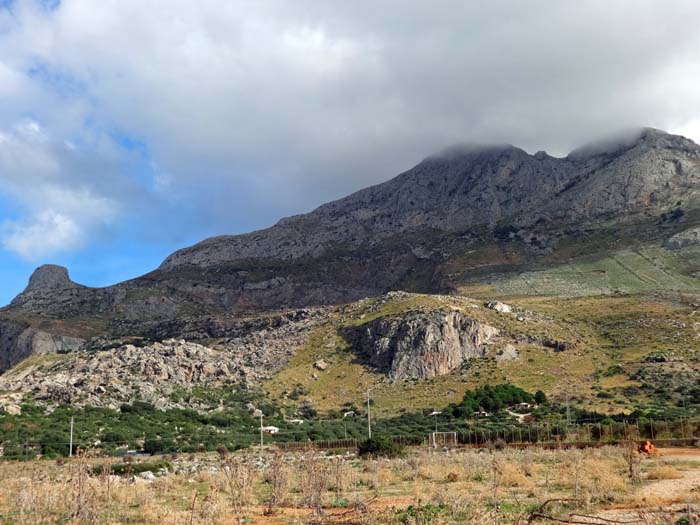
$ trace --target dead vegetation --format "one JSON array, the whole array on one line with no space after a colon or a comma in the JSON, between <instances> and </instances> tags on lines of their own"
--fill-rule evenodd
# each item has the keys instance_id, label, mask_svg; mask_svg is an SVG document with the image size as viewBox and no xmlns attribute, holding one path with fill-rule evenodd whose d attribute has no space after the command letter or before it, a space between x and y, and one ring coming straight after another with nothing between
<instances>
[{"instance_id":1,"label":"dead vegetation","mask_svg":"<svg viewBox=\"0 0 700 525\"><path fill-rule=\"evenodd\" d=\"M173 471L157 475L114 476L108 468L93 468L111 460L80 455L64 462L37 461L0 463L0 522L15 524L90 524L145 523L207 525L242 523L280 524L337 523L376 525L447 525L461 523L519 524L532 523L698 523L694 504L700 501L700 452L696 461L632 455L631 446L578 450L488 450L432 451L414 449L406 458L362 460L352 455L284 454L267 451L263 456L250 451L172 459Z\"/></svg>"}]
</instances>

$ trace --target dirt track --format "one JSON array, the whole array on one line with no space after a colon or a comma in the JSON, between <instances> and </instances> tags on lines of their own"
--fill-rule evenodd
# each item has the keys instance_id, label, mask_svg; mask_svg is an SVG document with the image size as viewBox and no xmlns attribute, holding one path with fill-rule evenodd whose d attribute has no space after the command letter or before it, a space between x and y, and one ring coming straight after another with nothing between
<instances>
[{"instance_id":1,"label":"dirt track","mask_svg":"<svg viewBox=\"0 0 700 525\"><path fill-rule=\"evenodd\" d=\"M625 505L615 506L600 512L596 516L608 520L648 522L650 518L665 513L678 514L685 513L688 509L695 514L696 520L700 513L700 449L688 448L668 448L660 449L658 459L665 463L676 466L680 473L681 477L677 479L665 479L649 481L643 481Z\"/></svg>"}]
</instances>

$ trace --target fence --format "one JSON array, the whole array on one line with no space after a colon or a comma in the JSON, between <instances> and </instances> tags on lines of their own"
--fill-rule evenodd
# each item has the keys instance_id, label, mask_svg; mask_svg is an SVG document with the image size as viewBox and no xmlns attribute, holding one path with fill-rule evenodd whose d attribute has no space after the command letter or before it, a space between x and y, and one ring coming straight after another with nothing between
<instances>
[{"instance_id":1,"label":"fence","mask_svg":"<svg viewBox=\"0 0 700 525\"><path fill-rule=\"evenodd\" d=\"M345 449L357 449L361 440L355 439L340 439L338 440L325 440L298 442L279 442L274 444L281 450L286 451L298 451L316 449L322 450ZM426 439L422 436L391 436L390 438L393 442L407 446L417 446L422 444Z\"/></svg>"},{"instance_id":2,"label":"fence","mask_svg":"<svg viewBox=\"0 0 700 525\"><path fill-rule=\"evenodd\" d=\"M608 444L615 444L627 439L650 440L662 446L691 446L700 440L700 420L641 420L604 423L600 422L576 423L568 424L561 422L515 425L504 427L484 427L456 433L456 445L466 447L484 447L499 441L516 448L524 448L530 446L538 446L544 448L602 446ZM327 449L348 449L357 448L359 441L355 439L277 443L278 447L283 450ZM406 445L423 445L429 442L431 434L427 433L423 436L390 436L393 441Z\"/></svg>"},{"instance_id":3,"label":"fence","mask_svg":"<svg viewBox=\"0 0 700 525\"><path fill-rule=\"evenodd\" d=\"M466 431L456 432L457 446L468 447L482 447L499 442L511 447L522 448L530 446L537 446L545 448L566 447L586 447L617 443L627 439L649 440L660 446L683 446L694 445L700 441L700 419L658 420L639 419L634 421L598 422L579 422L568 424L561 422L544 422L535 424L489 425L473 426ZM270 442L282 450L291 451L314 449L328 450L337 449L354 449L358 447L360 439L337 439L335 440ZM37 457L46 445L58 445L55 443L24 441L18 442L6 441L0 444L0 457L11 458L24 458ZM395 442L409 446L427 445L432 431L421 434L399 435L383 435ZM77 442L73 445L82 448L96 448L90 445Z\"/></svg>"},{"instance_id":4,"label":"fence","mask_svg":"<svg viewBox=\"0 0 700 525\"><path fill-rule=\"evenodd\" d=\"M700 420L645 420L613 422L595 422L568 424L561 422L515 425L499 428L489 427L477 428L459 433L458 440L461 445L481 446L499 440L509 444L568 442L577 443L617 442L630 438L655 441L664 440L683 440L694 441L696 436L700 436Z\"/></svg>"}]
</instances>

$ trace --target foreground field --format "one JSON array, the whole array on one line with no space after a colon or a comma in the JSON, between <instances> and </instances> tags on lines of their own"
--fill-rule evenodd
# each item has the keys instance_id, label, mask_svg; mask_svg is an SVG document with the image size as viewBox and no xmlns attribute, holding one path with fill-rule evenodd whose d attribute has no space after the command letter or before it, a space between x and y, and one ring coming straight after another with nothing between
<instances>
[{"instance_id":1,"label":"foreground field","mask_svg":"<svg viewBox=\"0 0 700 525\"><path fill-rule=\"evenodd\" d=\"M63 462L40 461L0 463L0 522L9 524L90 523L207 524L252 523L269 524L334 523L387 525L391 524L524 523L634 523L653 524L698 523L697 506L700 501L700 449L669 449L654 457L640 457L632 447L607 447L599 449L546 451L540 450L481 450L437 451L413 449L404 459L360 459L351 455L281 454L268 450L261 455L251 450L230 454L166 457L152 472L132 473L148 467L138 461L119 475L109 475L111 460L78 458Z\"/></svg>"}]
</instances>

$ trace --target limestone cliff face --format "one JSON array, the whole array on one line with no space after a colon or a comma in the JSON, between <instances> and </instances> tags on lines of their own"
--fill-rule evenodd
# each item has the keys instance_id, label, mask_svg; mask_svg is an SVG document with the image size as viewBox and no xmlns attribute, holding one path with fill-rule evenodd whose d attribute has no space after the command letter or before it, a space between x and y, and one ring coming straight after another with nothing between
<instances>
[{"instance_id":1,"label":"limestone cliff face","mask_svg":"<svg viewBox=\"0 0 700 525\"><path fill-rule=\"evenodd\" d=\"M28 323L20 321L0 319L0 367L0 373L16 365L31 355L49 353L56 353L74 351L80 349L84 343L84 339L54 334L30 327Z\"/></svg>"},{"instance_id":2,"label":"limestone cliff face","mask_svg":"<svg viewBox=\"0 0 700 525\"><path fill-rule=\"evenodd\" d=\"M482 356L486 353L488 342L498 334L498 330L488 325L468 317L457 311L434 310L425 312L413 312L396 317L381 317L346 332L346 336L357 353L365 357L370 364L389 374L393 379L426 379L447 374L459 368L466 360Z\"/></svg>"}]
</instances>

